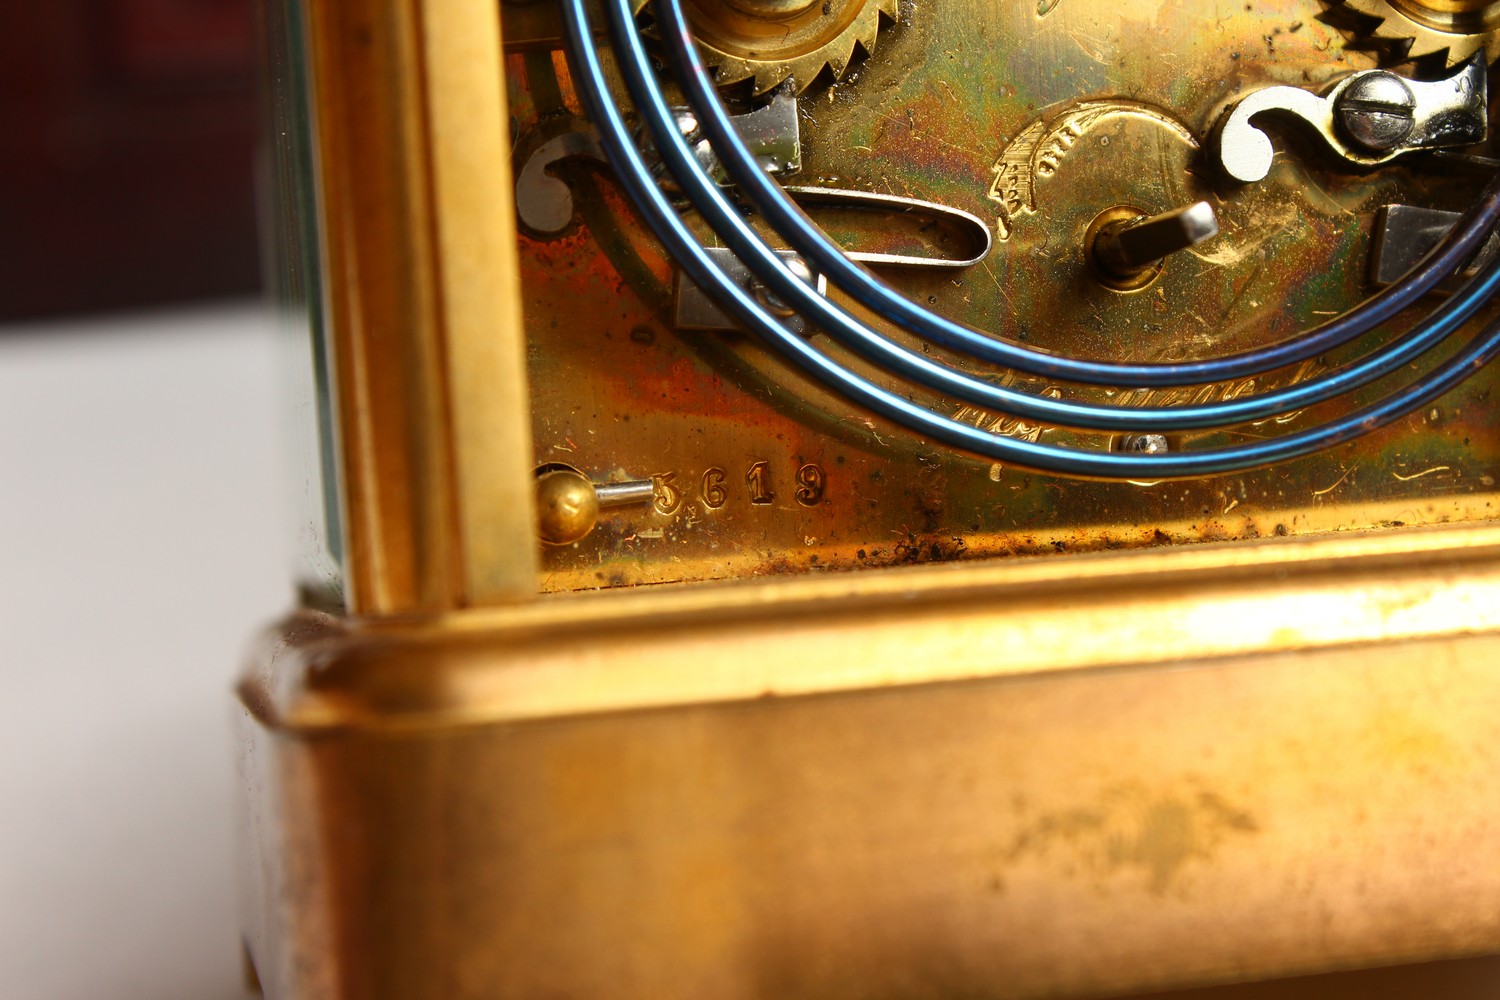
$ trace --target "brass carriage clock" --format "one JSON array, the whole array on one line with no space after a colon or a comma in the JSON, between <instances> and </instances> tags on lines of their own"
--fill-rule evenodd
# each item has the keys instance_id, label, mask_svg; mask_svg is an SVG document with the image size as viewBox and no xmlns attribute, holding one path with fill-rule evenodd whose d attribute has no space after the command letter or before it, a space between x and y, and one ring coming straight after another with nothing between
<instances>
[{"instance_id":1,"label":"brass carriage clock","mask_svg":"<svg viewBox=\"0 0 1500 1000\"><path fill-rule=\"evenodd\" d=\"M280 998L666 998L1071 997L1492 951L1500 944L1500 561L1495 224L1500 200L1488 135L1490 59L1500 52L1500 4L1483 0L442 0L269 0L272 212L307 461L303 607L263 635L239 689L245 944L265 995Z\"/></svg>"}]
</instances>

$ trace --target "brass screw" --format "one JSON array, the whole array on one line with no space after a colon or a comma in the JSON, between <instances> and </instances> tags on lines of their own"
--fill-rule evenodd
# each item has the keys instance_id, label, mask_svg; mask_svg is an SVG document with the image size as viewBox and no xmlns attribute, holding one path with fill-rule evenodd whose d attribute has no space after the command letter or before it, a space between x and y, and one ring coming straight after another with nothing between
<instances>
[{"instance_id":1,"label":"brass screw","mask_svg":"<svg viewBox=\"0 0 1500 1000\"><path fill-rule=\"evenodd\" d=\"M1160 434L1127 434L1118 441L1117 450L1123 452L1146 454L1164 454L1170 451L1170 445L1167 438Z\"/></svg>"}]
</instances>

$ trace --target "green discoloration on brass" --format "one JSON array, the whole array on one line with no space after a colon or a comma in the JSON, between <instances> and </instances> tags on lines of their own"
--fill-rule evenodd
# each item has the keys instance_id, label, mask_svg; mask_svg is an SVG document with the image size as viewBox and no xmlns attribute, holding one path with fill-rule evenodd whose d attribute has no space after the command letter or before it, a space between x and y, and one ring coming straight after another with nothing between
<instances>
[{"instance_id":1,"label":"green discoloration on brass","mask_svg":"<svg viewBox=\"0 0 1500 1000\"><path fill-rule=\"evenodd\" d=\"M1193 0L1045 1L1033 4L914 4L883 33L875 57L856 62L841 83L812 88L802 96L803 172L790 182L885 192L948 204L993 223L997 243L985 262L958 273L885 272L908 295L962 322L1045 349L1093 358L1141 361L1207 357L1282 340L1356 304L1364 295L1372 213L1391 201L1460 210L1481 181L1409 164L1353 175L1289 138L1266 182L1244 187L1220 183L1199 148L1224 107L1249 90L1279 84L1316 88L1345 73L1374 66L1372 54L1346 50L1338 30L1308 16L1305 0L1274 0L1253 5ZM612 512L584 541L544 552L543 589L557 590L1287 535L1479 519L1494 516L1500 453L1489 402L1496 376L1486 371L1437 405L1353 444L1279 467L1205 481L1149 484L1082 482L1003 467L923 441L814 387L747 335L673 330L673 269L603 168L567 163L580 223L547 242L521 238L538 462L567 461L595 479L660 477L663 502L656 509ZM1083 233L1101 211L1120 204L1154 213L1202 199L1215 205L1222 235L1172 257L1148 289L1122 294L1093 279L1083 252ZM1038 392L1138 405L1230 398L1291 383L1383 344L1420 314L1418 310L1338 355L1235 384L1150 392L1078 389L995 371L996 381ZM520 144L578 114L561 61L530 54L508 60ZM1083 447L1110 447L1108 436L1036 427L914 391L917 400L994 432ZM1289 432L1390 390L1378 384L1345 401L1253 426L1172 439L1173 447L1200 447ZM832 213L823 218L839 242L880 252L931 239L904 219L886 226ZM978 372L985 367L892 331L914 349ZM813 504L798 500L806 467L820 469L826 484ZM829 343L828 350L887 386L895 383Z\"/></svg>"}]
</instances>

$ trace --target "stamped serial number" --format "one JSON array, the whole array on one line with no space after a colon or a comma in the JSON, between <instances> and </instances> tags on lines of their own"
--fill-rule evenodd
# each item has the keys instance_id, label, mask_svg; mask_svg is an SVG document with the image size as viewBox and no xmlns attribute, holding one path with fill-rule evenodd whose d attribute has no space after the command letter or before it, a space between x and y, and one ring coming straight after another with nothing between
<instances>
[{"instance_id":1,"label":"stamped serial number","mask_svg":"<svg viewBox=\"0 0 1500 1000\"><path fill-rule=\"evenodd\" d=\"M758 460L749 465L741 479L736 481L724 467L713 466L706 469L696 478L670 471L653 474L654 493L653 506L661 515L674 515L690 497L690 493L707 510L718 510L741 498L752 506L769 506L775 502L778 489L790 489L793 498L801 507L815 507L823 501L827 486L826 472L819 464L807 463L796 468L787 487L778 486L777 475L768 461Z\"/></svg>"}]
</instances>

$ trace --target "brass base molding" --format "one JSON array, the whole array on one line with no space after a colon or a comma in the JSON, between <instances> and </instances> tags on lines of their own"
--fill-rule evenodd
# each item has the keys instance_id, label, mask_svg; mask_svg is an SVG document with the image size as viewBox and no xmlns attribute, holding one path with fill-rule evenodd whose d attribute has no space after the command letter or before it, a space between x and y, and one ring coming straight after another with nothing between
<instances>
[{"instance_id":1,"label":"brass base molding","mask_svg":"<svg viewBox=\"0 0 1500 1000\"><path fill-rule=\"evenodd\" d=\"M247 944L267 997L780 998L1081 996L1485 952L1500 944L1500 740L1500 603L1495 541L1466 529L1074 559L1051 580L1048 561L799 579L775 587L725 586L608 594L430 619L365 624L302 613L265 634L240 689Z\"/></svg>"}]
</instances>

